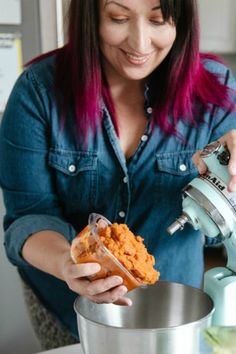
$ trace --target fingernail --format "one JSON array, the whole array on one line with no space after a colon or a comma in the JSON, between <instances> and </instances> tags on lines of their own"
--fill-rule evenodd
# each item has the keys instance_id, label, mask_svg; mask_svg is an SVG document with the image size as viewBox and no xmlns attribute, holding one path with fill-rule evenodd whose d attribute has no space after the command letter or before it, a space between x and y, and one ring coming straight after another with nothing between
<instances>
[{"instance_id":1,"label":"fingernail","mask_svg":"<svg viewBox=\"0 0 236 354\"><path fill-rule=\"evenodd\" d=\"M234 165L230 166L232 165L229 165L229 170L231 174L235 175L236 173L236 166Z\"/></svg>"},{"instance_id":2,"label":"fingernail","mask_svg":"<svg viewBox=\"0 0 236 354\"><path fill-rule=\"evenodd\" d=\"M123 282L123 278L119 276L114 276L113 278L117 285L118 284L122 284Z\"/></svg>"},{"instance_id":3,"label":"fingernail","mask_svg":"<svg viewBox=\"0 0 236 354\"><path fill-rule=\"evenodd\" d=\"M228 187L229 191L232 192L236 192L236 184L234 183L230 183Z\"/></svg>"},{"instance_id":4,"label":"fingernail","mask_svg":"<svg viewBox=\"0 0 236 354\"><path fill-rule=\"evenodd\" d=\"M121 297L126 294L128 290L127 289L125 286L121 286L119 289L118 295Z\"/></svg>"},{"instance_id":5,"label":"fingernail","mask_svg":"<svg viewBox=\"0 0 236 354\"><path fill-rule=\"evenodd\" d=\"M113 279L109 279L109 283L110 287L116 287L122 284L123 283L123 279L121 277L115 276L113 277L111 278Z\"/></svg>"},{"instance_id":6,"label":"fingernail","mask_svg":"<svg viewBox=\"0 0 236 354\"><path fill-rule=\"evenodd\" d=\"M99 264L95 263L93 264L92 262L91 269L94 273L100 272L99 271L101 270L101 266Z\"/></svg>"},{"instance_id":7,"label":"fingernail","mask_svg":"<svg viewBox=\"0 0 236 354\"><path fill-rule=\"evenodd\" d=\"M204 174L206 171L206 167L199 164L198 166L197 164L197 166L199 173L200 174Z\"/></svg>"}]
</instances>

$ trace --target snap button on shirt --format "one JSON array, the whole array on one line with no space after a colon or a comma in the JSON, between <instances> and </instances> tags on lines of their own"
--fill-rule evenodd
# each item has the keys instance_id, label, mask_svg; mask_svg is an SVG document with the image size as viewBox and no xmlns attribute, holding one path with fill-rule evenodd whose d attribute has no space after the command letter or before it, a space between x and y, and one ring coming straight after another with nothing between
<instances>
[{"instance_id":1,"label":"snap button on shirt","mask_svg":"<svg viewBox=\"0 0 236 354\"><path fill-rule=\"evenodd\" d=\"M187 170L187 166L185 164L181 164L179 167L180 171L184 172L185 171Z\"/></svg>"},{"instance_id":2,"label":"snap button on shirt","mask_svg":"<svg viewBox=\"0 0 236 354\"><path fill-rule=\"evenodd\" d=\"M152 107L148 107L147 109L147 113L151 114L153 111Z\"/></svg>"},{"instance_id":3,"label":"snap button on shirt","mask_svg":"<svg viewBox=\"0 0 236 354\"><path fill-rule=\"evenodd\" d=\"M148 140L148 136L147 135L143 135L141 138L142 141L144 142Z\"/></svg>"},{"instance_id":4,"label":"snap button on shirt","mask_svg":"<svg viewBox=\"0 0 236 354\"><path fill-rule=\"evenodd\" d=\"M74 164L70 164L72 165L69 165L68 169L70 173L71 172L72 173L76 171L76 166Z\"/></svg>"},{"instance_id":5,"label":"snap button on shirt","mask_svg":"<svg viewBox=\"0 0 236 354\"><path fill-rule=\"evenodd\" d=\"M126 183L128 182L128 177L126 175L123 179L123 182Z\"/></svg>"},{"instance_id":6,"label":"snap button on shirt","mask_svg":"<svg viewBox=\"0 0 236 354\"><path fill-rule=\"evenodd\" d=\"M125 212L124 211L120 211L119 214L120 217L124 218L125 216Z\"/></svg>"}]
</instances>

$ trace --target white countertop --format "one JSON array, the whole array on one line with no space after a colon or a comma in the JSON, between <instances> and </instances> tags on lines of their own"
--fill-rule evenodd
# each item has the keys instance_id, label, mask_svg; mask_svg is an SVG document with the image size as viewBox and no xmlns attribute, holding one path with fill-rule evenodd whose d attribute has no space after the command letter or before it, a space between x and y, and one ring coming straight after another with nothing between
<instances>
[{"instance_id":1,"label":"white countertop","mask_svg":"<svg viewBox=\"0 0 236 354\"><path fill-rule=\"evenodd\" d=\"M71 345L63 347L57 348L50 350L37 353L38 354L83 354L83 352L82 348L80 344L73 344L75 345Z\"/></svg>"},{"instance_id":2,"label":"white countertop","mask_svg":"<svg viewBox=\"0 0 236 354\"><path fill-rule=\"evenodd\" d=\"M84 353L80 344L73 344L75 345L71 345L54 349L37 353L35 354L84 354ZM204 354L208 354L212 352L211 349L209 352L209 348L203 348L207 351L204 351Z\"/></svg>"}]
</instances>

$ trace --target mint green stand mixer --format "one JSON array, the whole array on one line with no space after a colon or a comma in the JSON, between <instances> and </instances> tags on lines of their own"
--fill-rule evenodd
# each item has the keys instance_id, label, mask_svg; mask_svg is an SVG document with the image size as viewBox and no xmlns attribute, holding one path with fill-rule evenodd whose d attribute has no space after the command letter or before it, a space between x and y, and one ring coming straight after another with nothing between
<instances>
[{"instance_id":1,"label":"mint green stand mixer","mask_svg":"<svg viewBox=\"0 0 236 354\"><path fill-rule=\"evenodd\" d=\"M204 274L204 290L212 299L215 306L215 310L212 321L212 325L217 326L236 326L236 193L228 192L227 187L230 177L227 167L230 155L226 147L218 142L213 142L205 147L201 153L201 157L204 161L208 168L207 173L199 176L192 180L183 190L183 213L174 223L169 226L167 230L171 235L175 232L184 228L185 223L190 223L195 230L199 230L205 235L211 238L220 237L226 249L227 255L227 262L226 267L219 267L211 269Z\"/></svg>"}]
</instances>

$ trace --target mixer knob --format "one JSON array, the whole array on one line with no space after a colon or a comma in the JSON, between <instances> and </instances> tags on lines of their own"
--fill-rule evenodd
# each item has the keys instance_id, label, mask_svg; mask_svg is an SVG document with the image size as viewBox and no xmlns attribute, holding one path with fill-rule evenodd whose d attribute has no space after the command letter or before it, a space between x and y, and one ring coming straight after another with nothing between
<instances>
[{"instance_id":1,"label":"mixer knob","mask_svg":"<svg viewBox=\"0 0 236 354\"><path fill-rule=\"evenodd\" d=\"M230 157L230 154L228 150L227 149L225 150L218 155L217 158L219 161L221 165L228 165Z\"/></svg>"}]
</instances>

